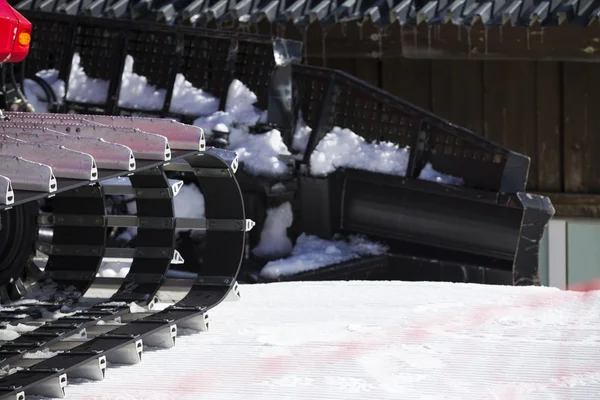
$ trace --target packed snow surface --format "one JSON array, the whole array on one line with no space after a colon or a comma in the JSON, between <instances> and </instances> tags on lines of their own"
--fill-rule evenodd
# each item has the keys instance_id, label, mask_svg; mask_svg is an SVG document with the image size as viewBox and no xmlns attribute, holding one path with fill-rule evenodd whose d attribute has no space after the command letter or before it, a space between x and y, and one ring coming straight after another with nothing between
<instances>
[{"instance_id":1,"label":"packed snow surface","mask_svg":"<svg viewBox=\"0 0 600 400\"><path fill-rule=\"evenodd\" d=\"M146 351L140 364L108 369L105 380L99 382L77 383L67 386L67 398L86 400L259 400L350 399L501 400L588 400L600 398L600 313L600 294L565 292L550 288L489 286L468 284L388 282L297 282L262 285L241 285L242 301L223 303L210 313L211 331L188 335L182 330L175 347L167 350Z\"/></svg>"},{"instance_id":2,"label":"packed snow surface","mask_svg":"<svg viewBox=\"0 0 600 400\"><path fill-rule=\"evenodd\" d=\"M349 236L347 240L325 240L313 235L308 235L304 233L299 236L293 249L289 257L269 262L263 268L260 273L263 278L272 279L276 279L281 276L290 275L298 273L317 269L321 267L338 263L366 256L380 255L386 253L387 249L384 245L367 240L361 236L355 235Z\"/></svg>"}]
</instances>

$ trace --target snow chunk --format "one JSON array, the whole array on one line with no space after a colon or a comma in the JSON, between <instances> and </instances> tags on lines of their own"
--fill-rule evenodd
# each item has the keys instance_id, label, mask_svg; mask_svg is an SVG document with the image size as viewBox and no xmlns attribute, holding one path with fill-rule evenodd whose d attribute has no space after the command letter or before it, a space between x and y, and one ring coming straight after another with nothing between
<instances>
[{"instance_id":1,"label":"snow chunk","mask_svg":"<svg viewBox=\"0 0 600 400\"><path fill-rule=\"evenodd\" d=\"M409 152L407 148L401 148L396 144L389 142L369 143L362 137L348 129L334 127L333 131L329 133L320 141L310 157L310 165L311 173L316 176L322 176L330 174L338 168L345 167L403 176L406 174L409 157Z\"/></svg>"},{"instance_id":2,"label":"snow chunk","mask_svg":"<svg viewBox=\"0 0 600 400\"><path fill-rule=\"evenodd\" d=\"M406 175L410 151L407 147L401 148L396 144L389 142L379 142L369 143L362 137L348 129L336 127L331 131L318 144L310 158L310 168L313 176L325 176L340 168L344 167L402 176ZM465 185L462 178L444 174L433 169L431 164L427 163L419 175L419 179L460 186Z\"/></svg>"},{"instance_id":3,"label":"snow chunk","mask_svg":"<svg viewBox=\"0 0 600 400\"><path fill-rule=\"evenodd\" d=\"M91 78L87 76L83 68L80 64L80 57L79 53L74 53L72 61L72 67L69 79L68 89L66 98L70 101L74 101L86 103L99 104L104 104L107 99L110 81L96 78Z\"/></svg>"},{"instance_id":4,"label":"snow chunk","mask_svg":"<svg viewBox=\"0 0 600 400\"><path fill-rule=\"evenodd\" d=\"M205 204L203 195L196 184L190 183L191 184L186 184L181 187L179 193L174 198L175 217L192 218L198 218L200 219L205 218Z\"/></svg>"},{"instance_id":5,"label":"snow chunk","mask_svg":"<svg viewBox=\"0 0 600 400\"><path fill-rule=\"evenodd\" d=\"M213 130L229 132L229 136L227 149L238 153L239 160L247 172L254 175L279 176L288 171L287 165L278 158L278 156L291 154L283 141L281 134L278 130L272 130L263 134L249 134L249 127L254 125L261 119L261 114L254 105L258 97L242 83L237 79L232 81L228 89L225 111L219 111L209 116L198 118L194 121L194 125L201 127L207 136L213 136Z\"/></svg>"},{"instance_id":6,"label":"snow chunk","mask_svg":"<svg viewBox=\"0 0 600 400\"><path fill-rule=\"evenodd\" d=\"M191 115L209 115L218 111L219 103L219 99L201 89L195 88L192 83L186 80L183 74L177 74L174 87L172 99L170 107L170 112Z\"/></svg>"},{"instance_id":7,"label":"snow chunk","mask_svg":"<svg viewBox=\"0 0 600 400\"><path fill-rule=\"evenodd\" d=\"M245 85L240 81L234 78L228 89L225 111L234 116L237 123L249 126L255 125L261 116L254 106L258 99L255 93L254 93Z\"/></svg>"},{"instance_id":8,"label":"snow chunk","mask_svg":"<svg viewBox=\"0 0 600 400\"><path fill-rule=\"evenodd\" d=\"M120 262L122 261L115 262L111 262L103 261L97 273L96 277L115 278L124 278L129 271L131 266L131 262Z\"/></svg>"},{"instance_id":9,"label":"snow chunk","mask_svg":"<svg viewBox=\"0 0 600 400\"><path fill-rule=\"evenodd\" d=\"M193 184L187 184L182 186L178 194L174 198L174 204L175 216L181 218L192 218L205 219L205 204L204 197L197 185L192 183ZM191 236L193 237L204 234L204 232L197 230L193 230ZM187 231L184 229L177 229L176 232Z\"/></svg>"},{"instance_id":10,"label":"snow chunk","mask_svg":"<svg viewBox=\"0 0 600 400\"><path fill-rule=\"evenodd\" d=\"M245 171L253 175L273 176L280 176L288 171L288 166L277 157L280 155L291 155L284 143L280 131L275 129L263 134L249 134L239 129L233 129L229 137L229 149L234 151L238 154L239 160L244 166Z\"/></svg>"},{"instance_id":11,"label":"snow chunk","mask_svg":"<svg viewBox=\"0 0 600 400\"><path fill-rule=\"evenodd\" d=\"M289 255L292 250L293 246L292 242L287 235L287 229L293 224L293 215L291 203L287 202L277 207L268 209L266 219L260 237L259 243L253 250L254 254L259 257L270 257L279 258Z\"/></svg>"},{"instance_id":12,"label":"snow chunk","mask_svg":"<svg viewBox=\"0 0 600 400\"><path fill-rule=\"evenodd\" d=\"M134 60L131 55L127 54L123 73L118 105L122 107L145 110L158 110L163 107L166 94L166 89L159 89L154 85L149 84L147 78L133 72Z\"/></svg>"},{"instance_id":13,"label":"snow chunk","mask_svg":"<svg viewBox=\"0 0 600 400\"><path fill-rule=\"evenodd\" d=\"M142 313L148 311L143 307L134 302L132 302L129 307L131 313Z\"/></svg>"},{"instance_id":14,"label":"snow chunk","mask_svg":"<svg viewBox=\"0 0 600 400\"><path fill-rule=\"evenodd\" d=\"M48 112L48 100L45 93L41 87L31 79L24 79L23 85L25 93L24 93L28 100L37 112ZM37 72L36 75L46 81L52 88L57 97L58 102L62 104L63 99L65 95L65 82L58 78L60 72L54 68L49 70L42 70Z\"/></svg>"},{"instance_id":15,"label":"snow chunk","mask_svg":"<svg viewBox=\"0 0 600 400\"><path fill-rule=\"evenodd\" d=\"M260 113L254 106L257 100L257 96L240 81L234 78L228 89L225 111L219 111L209 116L197 118L194 122L194 125L199 126L204 130L207 136L212 135L212 130L219 124L223 124L228 127L243 127L247 134L247 127L255 125L260 118Z\"/></svg>"},{"instance_id":16,"label":"snow chunk","mask_svg":"<svg viewBox=\"0 0 600 400\"><path fill-rule=\"evenodd\" d=\"M45 309L42 310L42 317L48 319L56 319L68 317L72 316L80 312L79 311L79 310L70 311L69 312L67 307L63 307L61 310L49 311Z\"/></svg>"},{"instance_id":17,"label":"snow chunk","mask_svg":"<svg viewBox=\"0 0 600 400\"><path fill-rule=\"evenodd\" d=\"M366 256L371 256L385 254L388 250L387 246L376 242L372 242L361 236L355 235L349 236L347 240L335 240L331 241L322 239L316 236L303 233L298 238L290 257L270 262L265 265L261 271L261 277L269 279L275 279L279 277L317 269L326 266Z\"/></svg>"},{"instance_id":18,"label":"snow chunk","mask_svg":"<svg viewBox=\"0 0 600 400\"><path fill-rule=\"evenodd\" d=\"M23 357L25 359L46 359L51 358L60 353L58 352L53 352L48 349L44 349L46 350L41 350L24 354Z\"/></svg>"},{"instance_id":19,"label":"snow chunk","mask_svg":"<svg viewBox=\"0 0 600 400\"><path fill-rule=\"evenodd\" d=\"M16 325L12 325L8 324L3 326L4 329L0 329L0 341L8 341L13 340L19 337L22 333L30 332L38 328L34 325L28 325L19 323Z\"/></svg>"},{"instance_id":20,"label":"snow chunk","mask_svg":"<svg viewBox=\"0 0 600 400\"><path fill-rule=\"evenodd\" d=\"M462 178L449 175L441 173L433 169L432 165L429 163L427 163L419 175L419 179L431 181L458 186L463 186L464 182Z\"/></svg>"},{"instance_id":21,"label":"snow chunk","mask_svg":"<svg viewBox=\"0 0 600 400\"><path fill-rule=\"evenodd\" d=\"M217 126L219 126L219 130L227 132L229 129L228 127L232 125L235 117L223 111L219 111L207 117L200 117L195 120L193 124L200 127L204 130L206 136L208 137L213 135L213 129ZM226 130L223 130L223 126L227 128Z\"/></svg>"}]
</instances>

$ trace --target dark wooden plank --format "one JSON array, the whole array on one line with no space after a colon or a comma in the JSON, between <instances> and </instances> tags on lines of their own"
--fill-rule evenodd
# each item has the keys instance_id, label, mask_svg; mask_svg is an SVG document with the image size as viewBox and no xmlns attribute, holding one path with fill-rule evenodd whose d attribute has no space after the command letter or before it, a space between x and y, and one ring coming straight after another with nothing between
<instances>
[{"instance_id":1,"label":"dark wooden plank","mask_svg":"<svg viewBox=\"0 0 600 400\"><path fill-rule=\"evenodd\" d=\"M483 64L485 136L515 151L529 156L531 160L528 183L528 190L537 189L538 183L538 154L536 120L536 91L535 64L530 61L485 61Z\"/></svg>"},{"instance_id":2,"label":"dark wooden plank","mask_svg":"<svg viewBox=\"0 0 600 400\"><path fill-rule=\"evenodd\" d=\"M380 62L378 59L360 58L356 60L356 77L362 80L375 86L379 87L380 79Z\"/></svg>"},{"instance_id":3,"label":"dark wooden plank","mask_svg":"<svg viewBox=\"0 0 600 400\"><path fill-rule=\"evenodd\" d=\"M393 58L382 60L381 64L382 84L383 89L412 103L427 110L431 110L431 62L427 60L417 60L409 59Z\"/></svg>"},{"instance_id":4,"label":"dark wooden plank","mask_svg":"<svg viewBox=\"0 0 600 400\"><path fill-rule=\"evenodd\" d=\"M538 190L559 192L563 190L562 185L562 145L561 114L561 91L560 62L536 62L535 76L536 80L536 95L538 160L537 164L538 172Z\"/></svg>"},{"instance_id":5,"label":"dark wooden plank","mask_svg":"<svg viewBox=\"0 0 600 400\"><path fill-rule=\"evenodd\" d=\"M399 57L403 54L400 44L400 33L399 24L394 24L383 27L376 26L369 19L358 24L356 20L333 24L322 24L318 23L312 24L307 32L306 40L308 44L307 51L308 56L319 56L324 43L328 58L380 58L384 53L386 57ZM317 29L312 29L313 25Z\"/></svg>"},{"instance_id":6,"label":"dark wooden plank","mask_svg":"<svg viewBox=\"0 0 600 400\"><path fill-rule=\"evenodd\" d=\"M326 67L329 68L340 70L356 77L357 73L357 60L350 58L336 58L334 59L326 59ZM318 63L313 65L319 65Z\"/></svg>"},{"instance_id":7,"label":"dark wooden plank","mask_svg":"<svg viewBox=\"0 0 600 400\"><path fill-rule=\"evenodd\" d=\"M431 74L432 96L432 111L454 123L472 130L479 134L483 133L482 83L481 85L482 63L478 61L448 60L433 60Z\"/></svg>"},{"instance_id":8,"label":"dark wooden plank","mask_svg":"<svg viewBox=\"0 0 600 400\"><path fill-rule=\"evenodd\" d=\"M598 41L600 30L600 24L596 22L584 28L578 25L565 23L558 26L513 26L509 23L495 26L485 26L480 23L470 26L450 24L435 25L421 24L416 28L412 26L406 26L402 28L401 42L402 54L406 57L429 59L468 59L491 60L507 60L590 61L598 62L600 58L600 47ZM382 48L383 55L397 47L397 43L390 40L389 44L384 42Z\"/></svg>"},{"instance_id":9,"label":"dark wooden plank","mask_svg":"<svg viewBox=\"0 0 600 400\"><path fill-rule=\"evenodd\" d=\"M600 86L600 72L596 64L566 62L563 66L563 94L564 138L564 192L600 193L600 158L597 154L600 150L600 120L597 115L600 108L600 94L598 90Z\"/></svg>"}]
</instances>

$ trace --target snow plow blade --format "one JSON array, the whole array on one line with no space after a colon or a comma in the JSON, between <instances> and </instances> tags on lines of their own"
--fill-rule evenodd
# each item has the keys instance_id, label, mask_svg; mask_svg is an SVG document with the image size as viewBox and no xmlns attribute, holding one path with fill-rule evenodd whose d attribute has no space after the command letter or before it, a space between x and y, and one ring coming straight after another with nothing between
<instances>
[{"instance_id":1,"label":"snow plow blade","mask_svg":"<svg viewBox=\"0 0 600 400\"><path fill-rule=\"evenodd\" d=\"M313 128L304 157L304 163L309 166L299 179L301 231L328 238L336 234L365 234L387 243L390 249L386 277L405 279L430 279L483 282L523 285L539 284L538 271L539 242L555 209L547 197L525 193L530 160L524 155L514 152L416 107L342 72L307 66L294 66L294 76L299 88L300 109L308 125ZM330 139L336 125L361 133L366 142L380 143L393 142L399 150L406 148L405 167L394 172L358 169L350 163L324 176L314 171L316 163L326 150L318 145ZM324 92L318 93L319 88L327 88Z\"/></svg>"}]
</instances>

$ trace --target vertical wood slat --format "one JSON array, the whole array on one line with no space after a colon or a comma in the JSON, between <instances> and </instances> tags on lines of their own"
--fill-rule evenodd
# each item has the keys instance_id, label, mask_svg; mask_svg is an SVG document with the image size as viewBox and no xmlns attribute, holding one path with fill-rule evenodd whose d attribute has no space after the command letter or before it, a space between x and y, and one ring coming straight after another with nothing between
<instances>
[{"instance_id":1,"label":"vertical wood slat","mask_svg":"<svg viewBox=\"0 0 600 400\"><path fill-rule=\"evenodd\" d=\"M586 63L564 62L563 67L563 108L564 144L563 148L564 166L564 192L600 193L600 158L596 155L600 149L600 120L597 115L600 108L600 94L597 89L600 85L600 75L597 64L591 63Z\"/></svg>"},{"instance_id":2,"label":"vertical wood slat","mask_svg":"<svg viewBox=\"0 0 600 400\"><path fill-rule=\"evenodd\" d=\"M403 99L427 110L431 110L431 60L406 59L395 58L382 60L381 69L381 80L383 89Z\"/></svg>"},{"instance_id":3,"label":"vertical wood slat","mask_svg":"<svg viewBox=\"0 0 600 400\"><path fill-rule=\"evenodd\" d=\"M328 59L326 66L327 68L336 69L347 73L356 76L357 72L357 59L334 58L336 59ZM321 66L323 64L319 61L311 62L311 65Z\"/></svg>"},{"instance_id":4,"label":"vertical wood slat","mask_svg":"<svg viewBox=\"0 0 600 400\"><path fill-rule=\"evenodd\" d=\"M527 190L538 189L538 152L536 122L536 87L535 64L531 61L487 61L483 63L484 87L484 104L485 136L515 151L529 156L531 160Z\"/></svg>"},{"instance_id":5,"label":"vertical wood slat","mask_svg":"<svg viewBox=\"0 0 600 400\"><path fill-rule=\"evenodd\" d=\"M479 134L483 133L482 78L482 62L469 60L433 60L431 69L432 111L456 124L467 128Z\"/></svg>"},{"instance_id":6,"label":"vertical wood slat","mask_svg":"<svg viewBox=\"0 0 600 400\"><path fill-rule=\"evenodd\" d=\"M536 86L537 136L537 147L538 190L546 192L562 192L562 180L563 174L561 156L562 139L561 116L561 81L560 76L561 64L557 62L536 62L536 68L535 72Z\"/></svg>"},{"instance_id":7,"label":"vertical wood slat","mask_svg":"<svg viewBox=\"0 0 600 400\"><path fill-rule=\"evenodd\" d=\"M378 87L380 86L380 61L376 59L372 58L361 58L356 60L356 77L368 83Z\"/></svg>"}]
</instances>

